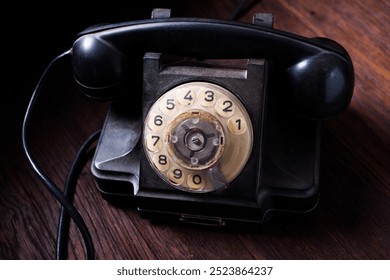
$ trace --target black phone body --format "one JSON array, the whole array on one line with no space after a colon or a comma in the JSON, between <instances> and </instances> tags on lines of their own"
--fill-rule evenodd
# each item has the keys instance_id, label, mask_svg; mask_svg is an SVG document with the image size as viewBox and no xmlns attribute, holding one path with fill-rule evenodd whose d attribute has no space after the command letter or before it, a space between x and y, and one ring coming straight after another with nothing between
<instances>
[{"instance_id":1,"label":"black phone body","mask_svg":"<svg viewBox=\"0 0 390 280\"><path fill-rule=\"evenodd\" d=\"M146 23L127 24L88 31L75 43L73 55L76 80L88 95L97 91L95 97L100 98L106 93L106 84L114 84L115 94L122 90L117 81L117 75L126 72L128 60L121 57L125 51L131 51L131 57L143 50L141 78L138 73L129 75L136 80L123 96L112 101L93 160L91 170L104 197L113 201L125 201L125 205L136 208L142 217L154 220L218 226L258 225L279 213L298 214L310 213L318 205L321 126L322 119L335 115L345 109L352 95L353 83L353 68L348 55L338 44L327 39L303 39L271 29L269 22L255 29L240 24L211 21L211 31L207 31L207 37L221 35L223 41L229 42L228 32L217 32L213 28L220 23L227 29L233 29L232 41L241 36L245 42L257 34L277 37L276 41L259 47L263 55L245 56L253 54L255 46L239 48L235 42L221 53L233 54L236 47L238 52L232 59L245 58L246 63L241 65L221 63L207 58L217 53L215 49L209 52L202 39L192 47L180 45L184 50L177 50L178 45L170 39L165 40L159 35L161 46L125 50L124 45L136 42L145 35L139 25L154 31L153 20ZM157 19L156 26L178 40L184 40L183 29L177 36L177 28L183 24L197 33L210 23L202 20L179 20L180 24ZM108 71L92 76L88 70L97 55L103 53L103 61L109 60L109 64L99 63L94 72L99 72L100 66L109 68L114 65L117 73L110 73L104 82L97 78ZM101 44L102 38L109 38L108 54L114 45L115 56L106 55L106 47ZM80 47L89 41L97 45L89 49ZM318 50L320 44L326 50L312 54L310 50ZM156 49L169 51L156 53ZM99 84L90 86L97 79ZM142 91L141 95L131 91ZM188 26L192 22L195 27Z\"/></svg>"}]
</instances>

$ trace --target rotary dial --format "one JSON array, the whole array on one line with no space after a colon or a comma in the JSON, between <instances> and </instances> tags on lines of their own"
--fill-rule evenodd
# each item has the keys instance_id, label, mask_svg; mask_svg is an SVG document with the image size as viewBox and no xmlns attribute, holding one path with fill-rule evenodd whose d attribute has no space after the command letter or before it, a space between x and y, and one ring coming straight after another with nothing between
<instances>
[{"instance_id":1,"label":"rotary dial","mask_svg":"<svg viewBox=\"0 0 390 280\"><path fill-rule=\"evenodd\" d=\"M178 189L191 192L208 192L228 187L229 183L236 178L246 164L252 150L253 132L251 121L245 107L233 93L222 87L215 84L203 82L190 82L178 86L164 93L153 105L146 116L143 134L144 138L143 144L145 153L152 167L164 181Z\"/></svg>"}]
</instances>

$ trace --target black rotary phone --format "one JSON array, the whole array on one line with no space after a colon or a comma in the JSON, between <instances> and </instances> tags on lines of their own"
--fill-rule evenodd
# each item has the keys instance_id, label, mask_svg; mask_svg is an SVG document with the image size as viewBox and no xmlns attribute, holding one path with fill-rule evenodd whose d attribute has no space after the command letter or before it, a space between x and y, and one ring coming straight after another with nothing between
<instances>
[{"instance_id":1,"label":"black rotary phone","mask_svg":"<svg viewBox=\"0 0 390 280\"><path fill-rule=\"evenodd\" d=\"M80 34L71 51L74 77L83 92L92 98L112 101L100 138L91 168L99 189L105 198L126 200L138 209L142 217L157 220L213 225L249 225L260 224L275 213L308 213L317 206L319 191L320 133L321 121L334 117L348 107L352 96L354 83L353 65L346 49L328 38L306 38L272 28L272 14L255 14L253 24L197 18L170 18L170 10L155 9L151 19L89 28Z\"/></svg>"}]
</instances>

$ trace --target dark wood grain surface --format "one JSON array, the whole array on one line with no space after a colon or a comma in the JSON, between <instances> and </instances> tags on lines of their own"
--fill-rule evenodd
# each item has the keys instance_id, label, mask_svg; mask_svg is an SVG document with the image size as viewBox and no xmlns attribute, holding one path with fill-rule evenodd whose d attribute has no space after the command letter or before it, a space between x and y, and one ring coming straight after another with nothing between
<instances>
[{"instance_id":1,"label":"dark wood grain surface","mask_svg":"<svg viewBox=\"0 0 390 280\"><path fill-rule=\"evenodd\" d=\"M299 1L265 0L251 3L239 20L250 22L254 12L270 12L274 14L276 28L309 37L329 37L341 43L351 55L355 68L356 77L354 95L349 108L336 118L326 122L323 129L321 175L321 196L319 205L314 217L308 221L282 221L273 223L259 232L237 231L232 232L164 224L154 224L140 218L135 210L115 207L103 199L97 189L87 163L80 177L75 197L75 205L85 220L91 232L98 259L390 259L390 32L390 2L385 0L371 1L336 0L320 1L311 0ZM28 98L31 94L29 83L39 76L42 67L31 68L31 64L18 68L20 79L13 79L12 86L6 87L10 92L1 102L0 195L0 259L54 259L54 254L59 205L47 191L33 173L24 156L21 146L21 125ZM35 157L55 183L62 186L71 162L78 148L89 135L102 126L108 104L90 101L78 93L66 64L55 68L39 102L33 121L31 144ZM184 15L228 19L239 1L186 1L180 5L180 12ZM85 259L84 247L79 233L72 223L70 234L69 259Z\"/></svg>"}]
</instances>

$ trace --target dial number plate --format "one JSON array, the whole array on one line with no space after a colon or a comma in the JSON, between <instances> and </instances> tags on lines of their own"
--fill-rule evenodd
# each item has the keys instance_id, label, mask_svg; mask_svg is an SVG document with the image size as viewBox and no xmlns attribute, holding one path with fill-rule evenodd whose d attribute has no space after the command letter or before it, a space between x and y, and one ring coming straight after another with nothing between
<instances>
[{"instance_id":1,"label":"dial number plate","mask_svg":"<svg viewBox=\"0 0 390 280\"><path fill-rule=\"evenodd\" d=\"M146 116L143 134L143 144L145 153L152 167L163 180L174 187L184 191L195 192L208 192L227 187L232 180L237 177L245 165L251 153L253 142L253 130L250 118L243 104L232 92L215 84L203 82L190 82L178 86L164 93L153 105Z\"/></svg>"}]
</instances>

